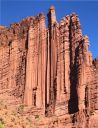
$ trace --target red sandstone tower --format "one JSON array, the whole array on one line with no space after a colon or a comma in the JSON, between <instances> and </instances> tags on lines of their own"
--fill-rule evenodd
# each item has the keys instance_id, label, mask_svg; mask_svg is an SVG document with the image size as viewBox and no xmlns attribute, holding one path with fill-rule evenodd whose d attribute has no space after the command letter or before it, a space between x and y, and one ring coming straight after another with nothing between
<instances>
[{"instance_id":1,"label":"red sandstone tower","mask_svg":"<svg viewBox=\"0 0 98 128\"><path fill-rule=\"evenodd\" d=\"M40 13L37 17L28 17L24 19L19 23L10 25L10 28L0 27L0 65L0 91L2 91L1 95L5 95L5 102L7 102L6 97L9 96L12 102L8 101L8 104L15 104L17 100L17 104L23 104L27 106L35 108L36 110L40 109L46 116L50 116L54 115L58 116L63 115L70 115L70 119L73 113L74 117L70 120L78 121L77 127L84 126L80 128L90 128L90 124L93 128L93 122L91 125L89 122L91 113L98 109L98 59L93 60L91 52L89 50L89 40L87 36L82 35L80 22L78 16L74 13L70 15L63 17L59 24L56 19L56 14L54 6L51 6L48 13L48 26L46 29L45 18L44 13ZM82 122L79 121L81 117Z\"/></svg>"}]
</instances>

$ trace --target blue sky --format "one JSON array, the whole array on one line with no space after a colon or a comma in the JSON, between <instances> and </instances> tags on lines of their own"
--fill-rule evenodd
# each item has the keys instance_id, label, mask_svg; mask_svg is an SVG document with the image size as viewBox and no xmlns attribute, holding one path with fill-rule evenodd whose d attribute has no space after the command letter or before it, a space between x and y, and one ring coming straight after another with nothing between
<instances>
[{"instance_id":1,"label":"blue sky","mask_svg":"<svg viewBox=\"0 0 98 128\"><path fill-rule=\"evenodd\" d=\"M98 57L98 1L96 0L85 0L87 1L81 0L45 0L0 0L0 25L8 26L12 23L14 22L18 22L22 20L24 18L28 16L34 16L41 12L45 12L44 13L47 17L47 14L48 10L51 5L54 5L56 9L57 19L59 23L63 16L70 14L73 12L77 13L80 19L81 26L83 34L84 36L85 34L89 36L90 44L90 50L91 50L93 54L93 58L94 58Z\"/></svg>"}]
</instances>

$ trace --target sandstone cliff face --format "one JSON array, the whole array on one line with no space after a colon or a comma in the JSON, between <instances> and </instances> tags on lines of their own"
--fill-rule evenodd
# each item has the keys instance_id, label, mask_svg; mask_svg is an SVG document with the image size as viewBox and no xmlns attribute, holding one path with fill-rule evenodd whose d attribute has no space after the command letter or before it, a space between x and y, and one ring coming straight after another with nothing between
<instances>
[{"instance_id":1,"label":"sandstone cliff face","mask_svg":"<svg viewBox=\"0 0 98 128\"><path fill-rule=\"evenodd\" d=\"M63 128L63 125L67 127L67 124L69 124L68 128L73 126L76 128L93 128L98 127L98 121L90 123L93 119L92 114L93 113L98 110L98 57L94 60L92 59L92 55L88 48L89 48L89 40L87 36L82 35L81 27L78 16L74 13L70 15L66 16L61 20L60 24L57 23L55 9L52 5L48 13L48 28L46 28L45 17L42 13L35 17L28 17L19 23L11 24L10 28L6 28L0 25L0 100L4 100L8 105L23 104L27 106L32 106L37 109L40 108L43 113L47 116L51 116L55 115L59 117L63 115L68 116L65 120L65 122L63 118L61 122Z\"/></svg>"}]
</instances>

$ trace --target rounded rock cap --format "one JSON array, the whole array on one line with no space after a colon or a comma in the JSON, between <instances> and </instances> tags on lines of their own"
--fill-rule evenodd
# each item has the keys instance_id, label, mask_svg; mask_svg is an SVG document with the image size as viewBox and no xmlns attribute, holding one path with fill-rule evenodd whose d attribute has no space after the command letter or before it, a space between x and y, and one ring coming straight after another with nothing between
<instances>
[{"instance_id":1,"label":"rounded rock cap","mask_svg":"<svg viewBox=\"0 0 98 128\"><path fill-rule=\"evenodd\" d=\"M55 10L55 8L52 4L49 10Z\"/></svg>"},{"instance_id":2,"label":"rounded rock cap","mask_svg":"<svg viewBox=\"0 0 98 128\"><path fill-rule=\"evenodd\" d=\"M45 17L44 13L43 12L39 13L38 17L39 16L40 17Z\"/></svg>"},{"instance_id":3,"label":"rounded rock cap","mask_svg":"<svg viewBox=\"0 0 98 128\"><path fill-rule=\"evenodd\" d=\"M45 19L45 17L44 13L39 13L38 18L39 16L39 20L44 19Z\"/></svg>"}]
</instances>

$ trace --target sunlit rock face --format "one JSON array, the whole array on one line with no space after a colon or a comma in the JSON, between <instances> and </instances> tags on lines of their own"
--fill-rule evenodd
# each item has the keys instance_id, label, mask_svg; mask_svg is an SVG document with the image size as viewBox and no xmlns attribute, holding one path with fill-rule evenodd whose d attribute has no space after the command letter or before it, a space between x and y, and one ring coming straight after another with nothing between
<instances>
[{"instance_id":1,"label":"sunlit rock face","mask_svg":"<svg viewBox=\"0 0 98 128\"><path fill-rule=\"evenodd\" d=\"M94 115L94 111L96 114L98 110L98 57L94 61L92 58L92 54L89 50L89 41L88 36L82 34L80 22L78 16L74 13L70 15L64 16L59 24L56 19L56 14L54 6L51 6L48 13L48 27L46 27L45 19L45 15L41 13L35 17L28 17L24 19L19 23L11 24L9 28L4 27L0 25L0 100L4 100L8 105L23 104L27 106L32 106L37 109L41 109L41 110L47 117L51 117L54 115L60 117L61 116L66 116L58 123L58 127L63 128L64 126L70 128L74 127L75 128L98 128L98 118ZM54 127L58 128L57 127L54 123ZM57 120L60 121L59 117Z\"/></svg>"}]
</instances>

